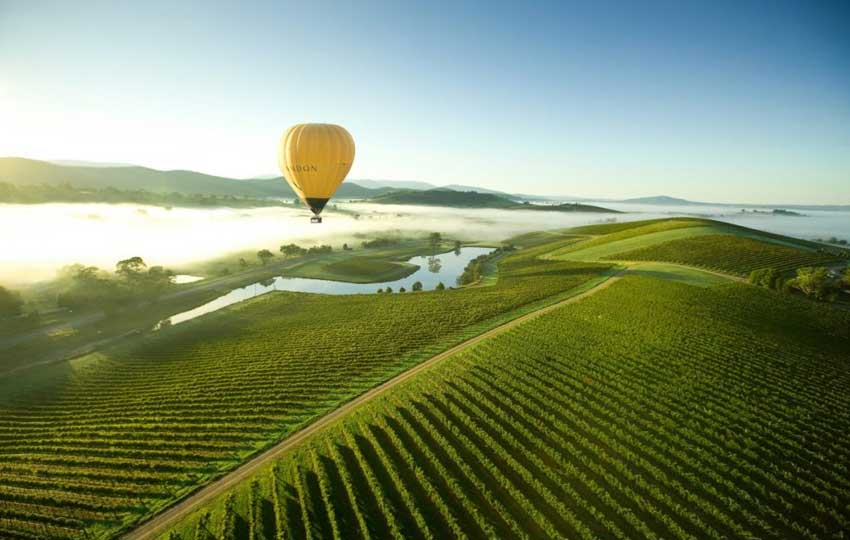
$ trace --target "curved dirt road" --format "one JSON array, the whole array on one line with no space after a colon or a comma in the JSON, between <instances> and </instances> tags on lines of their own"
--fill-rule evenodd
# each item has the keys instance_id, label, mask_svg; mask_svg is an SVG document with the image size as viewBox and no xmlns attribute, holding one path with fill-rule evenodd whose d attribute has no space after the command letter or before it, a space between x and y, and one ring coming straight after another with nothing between
<instances>
[{"instance_id":1,"label":"curved dirt road","mask_svg":"<svg viewBox=\"0 0 850 540\"><path fill-rule=\"evenodd\" d=\"M487 339L513 328L527 321L564 306L578 301L604 289L620 279L622 275L628 268L623 269L583 292L556 303L528 313L478 335L424 361L412 368L373 388L329 413L303 429L291 435L224 476L181 500L124 535L124 540L152 540L204 503L222 494L264 466L269 464L283 453L358 407L382 394L391 388L425 370L444 359Z\"/></svg>"}]
</instances>

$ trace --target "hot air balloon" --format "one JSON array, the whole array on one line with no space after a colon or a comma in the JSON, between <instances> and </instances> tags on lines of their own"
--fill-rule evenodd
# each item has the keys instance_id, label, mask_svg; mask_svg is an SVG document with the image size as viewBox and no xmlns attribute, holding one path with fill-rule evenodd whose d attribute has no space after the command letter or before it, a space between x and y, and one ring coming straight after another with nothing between
<instances>
[{"instance_id":1,"label":"hot air balloon","mask_svg":"<svg viewBox=\"0 0 850 540\"><path fill-rule=\"evenodd\" d=\"M282 137L278 153L278 165L284 177L299 197L314 214L311 223L322 223L320 214L328 201L333 195L348 173L352 165L355 150L352 136L341 126L330 124L309 123L294 125L287 130Z\"/></svg>"}]
</instances>

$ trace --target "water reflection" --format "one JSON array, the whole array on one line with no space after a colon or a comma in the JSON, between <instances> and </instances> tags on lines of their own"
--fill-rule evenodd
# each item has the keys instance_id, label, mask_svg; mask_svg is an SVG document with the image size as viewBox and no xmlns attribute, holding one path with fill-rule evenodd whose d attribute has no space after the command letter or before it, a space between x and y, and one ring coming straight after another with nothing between
<instances>
[{"instance_id":1,"label":"water reflection","mask_svg":"<svg viewBox=\"0 0 850 540\"><path fill-rule=\"evenodd\" d=\"M159 323L155 329L159 329L186 321L236 303L273 291L286 291L341 295L374 293L380 288L398 290L403 287L410 292L414 283L421 282L423 290L432 290L441 282L447 286L453 285L468 263L478 256L492 252L494 248L474 247L466 247L436 256L417 256L407 260L420 268L408 277L393 281L364 284L306 278L288 277L278 277L261 281L232 291L208 303L188 311L177 314Z\"/></svg>"}]
</instances>

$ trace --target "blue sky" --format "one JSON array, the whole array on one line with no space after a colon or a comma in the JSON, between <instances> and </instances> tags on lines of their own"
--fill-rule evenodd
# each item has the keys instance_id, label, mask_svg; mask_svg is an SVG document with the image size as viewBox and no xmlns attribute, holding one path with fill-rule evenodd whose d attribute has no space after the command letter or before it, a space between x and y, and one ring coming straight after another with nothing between
<instances>
[{"instance_id":1,"label":"blue sky","mask_svg":"<svg viewBox=\"0 0 850 540\"><path fill-rule=\"evenodd\" d=\"M188 169L243 178L276 171L275 148L283 129L300 121L332 122L346 126L356 139L357 155L350 178L421 180L438 184L461 183L529 193L616 197L663 194L710 201L850 203L850 11L848 2L603 2L576 3L238 2L230 3L0 2L0 155L135 163L162 169Z\"/></svg>"}]
</instances>

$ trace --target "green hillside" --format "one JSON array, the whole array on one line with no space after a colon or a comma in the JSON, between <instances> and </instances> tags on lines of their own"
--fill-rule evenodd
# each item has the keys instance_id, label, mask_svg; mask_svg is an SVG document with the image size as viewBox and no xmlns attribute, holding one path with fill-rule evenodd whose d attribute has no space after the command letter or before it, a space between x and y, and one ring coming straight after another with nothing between
<instances>
[{"instance_id":1,"label":"green hillside","mask_svg":"<svg viewBox=\"0 0 850 540\"><path fill-rule=\"evenodd\" d=\"M850 313L741 285L702 288L639 277L628 277L603 292L518 327L458 355L366 405L173 528L171 538L198 539L198 523L225 538L288 538L357 538L834 538L848 529L850 433Z\"/></svg>"},{"instance_id":2,"label":"green hillside","mask_svg":"<svg viewBox=\"0 0 850 540\"><path fill-rule=\"evenodd\" d=\"M726 269L735 274L746 273L752 269L778 265L784 269L850 258L850 251L832 246L783 236L707 219L687 218L674 218L624 223L615 223L572 228L569 234L584 235L585 239L555 251L548 256L556 259L593 261L598 260L647 260L673 262L718 269Z\"/></svg>"},{"instance_id":3,"label":"green hillside","mask_svg":"<svg viewBox=\"0 0 850 540\"><path fill-rule=\"evenodd\" d=\"M537 205L527 203L523 204L493 193L485 193L473 191L457 191L446 189L433 189L424 191L414 190L401 190L388 193L371 198L368 202L382 204L418 205L466 208L493 208L497 209L584 212L621 213L616 211L594 206L570 203L557 205Z\"/></svg>"},{"instance_id":4,"label":"green hillside","mask_svg":"<svg viewBox=\"0 0 850 540\"><path fill-rule=\"evenodd\" d=\"M801 267L822 265L843 260L847 258L828 253L798 249L769 242L731 235L701 235L701 236L672 240L633 250L607 256L606 259L631 260L663 261L708 268L742 276L746 276L754 270L765 268L773 268L780 271L790 270Z\"/></svg>"},{"instance_id":5,"label":"green hillside","mask_svg":"<svg viewBox=\"0 0 850 540\"><path fill-rule=\"evenodd\" d=\"M592 293L449 357L341 416L261 470L183 518L163 539L403 538L838 538L850 526L850 435L850 311L746 284L726 276L661 262L629 263L628 272L612 265L639 250L690 255L687 263L736 272L763 264L800 265L824 254L817 244L706 220L677 218L525 234L509 241L520 248L497 259L498 277L485 286L417 293L340 296L275 292L96 353L0 380L0 536L25 539L106 538L141 521L391 377L498 324L589 289ZM374 253L328 264L345 273L398 272Z\"/></svg>"},{"instance_id":6,"label":"green hillside","mask_svg":"<svg viewBox=\"0 0 850 540\"><path fill-rule=\"evenodd\" d=\"M338 296L276 292L176 326L125 346L0 381L0 537L55 539L84 536L83 530L97 538L107 536L125 524L147 515L242 462L245 458L305 425L380 382L430 356L534 306L551 303L606 270L610 265L537 260L538 251L526 250L502 259L496 286L435 292Z\"/></svg>"},{"instance_id":7,"label":"green hillside","mask_svg":"<svg viewBox=\"0 0 850 540\"><path fill-rule=\"evenodd\" d=\"M154 193L204 194L209 195L263 198L268 197L294 198L295 194L283 178L242 180L208 175L192 171L161 171L138 166L114 167L65 166L42 161L11 157L0 158L0 182L20 186L54 185L69 184L76 188L102 189L112 188L124 191L143 190ZM367 198L389 191L385 188L373 190L348 182L342 184L336 194L337 198Z\"/></svg>"}]
</instances>

